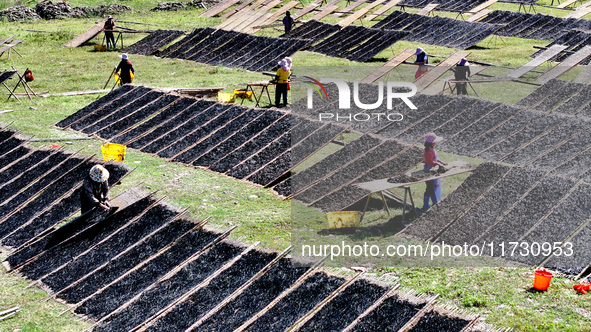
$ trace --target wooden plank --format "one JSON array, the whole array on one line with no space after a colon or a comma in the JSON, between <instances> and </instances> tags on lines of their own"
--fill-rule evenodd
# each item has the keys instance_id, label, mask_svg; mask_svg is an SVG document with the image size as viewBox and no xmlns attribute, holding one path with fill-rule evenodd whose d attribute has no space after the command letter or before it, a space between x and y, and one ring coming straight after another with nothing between
<instances>
[{"instance_id":1,"label":"wooden plank","mask_svg":"<svg viewBox=\"0 0 591 332\"><path fill-rule=\"evenodd\" d=\"M307 5L292 15L292 17L294 20L294 21L309 13L314 10L318 7L320 6L320 1L317 0Z\"/></svg>"},{"instance_id":2,"label":"wooden plank","mask_svg":"<svg viewBox=\"0 0 591 332\"><path fill-rule=\"evenodd\" d=\"M261 20L264 17L272 14L267 11L258 10L260 11L255 11L255 13L249 17L248 17L240 24L235 28L233 30L238 32L242 32L247 29L252 25Z\"/></svg>"},{"instance_id":3,"label":"wooden plank","mask_svg":"<svg viewBox=\"0 0 591 332\"><path fill-rule=\"evenodd\" d=\"M395 6L399 4L402 0L391 0L385 4L380 8L373 13L367 16L364 20L366 21L370 21L374 20L387 11L391 9Z\"/></svg>"},{"instance_id":4,"label":"wooden plank","mask_svg":"<svg viewBox=\"0 0 591 332\"><path fill-rule=\"evenodd\" d=\"M17 35L13 35L9 37L2 40L0 40L0 45L2 45L6 43L14 37Z\"/></svg>"},{"instance_id":5,"label":"wooden plank","mask_svg":"<svg viewBox=\"0 0 591 332\"><path fill-rule=\"evenodd\" d=\"M355 20L359 19L365 15L370 11L377 6L382 4L385 0L375 0L375 1L369 4L365 7L361 9L353 14L349 16L337 24L344 27L349 25L353 23Z\"/></svg>"},{"instance_id":6,"label":"wooden plank","mask_svg":"<svg viewBox=\"0 0 591 332\"><path fill-rule=\"evenodd\" d=\"M506 77L514 78L516 79L522 76L545 62L550 60L561 52L567 48L567 46L557 44L552 46L543 52L537 57L533 59L527 63L507 74Z\"/></svg>"},{"instance_id":7,"label":"wooden plank","mask_svg":"<svg viewBox=\"0 0 591 332\"><path fill-rule=\"evenodd\" d=\"M344 12L351 12L356 8L362 5L368 1L369 0L355 0L357 1L352 1L349 6L346 6L342 11L342 12L332 14L331 16L336 17L340 17L344 15Z\"/></svg>"},{"instance_id":8,"label":"wooden plank","mask_svg":"<svg viewBox=\"0 0 591 332\"><path fill-rule=\"evenodd\" d=\"M200 16L205 17L212 17L220 13L234 5L238 3L241 0L228 0L221 2L202 13Z\"/></svg>"},{"instance_id":9,"label":"wooden plank","mask_svg":"<svg viewBox=\"0 0 591 332\"><path fill-rule=\"evenodd\" d=\"M563 61L536 79L536 81L541 83L545 83L564 74L569 71L582 62L591 56L591 46L586 46L581 49L575 53L571 55Z\"/></svg>"},{"instance_id":10,"label":"wooden plank","mask_svg":"<svg viewBox=\"0 0 591 332\"><path fill-rule=\"evenodd\" d=\"M420 77L414 82L419 92L425 89L434 82L447 72L450 68L456 64L463 58L468 56L471 52L461 51L457 51L441 62L436 66Z\"/></svg>"},{"instance_id":11,"label":"wooden plank","mask_svg":"<svg viewBox=\"0 0 591 332\"><path fill-rule=\"evenodd\" d=\"M300 3L297 1L291 1L279 8L277 11L273 12L271 16L266 20L259 25L264 25L273 23L276 21L288 11L292 9Z\"/></svg>"},{"instance_id":12,"label":"wooden plank","mask_svg":"<svg viewBox=\"0 0 591 332\"><path fill-rule=\"evenodd\" d=\"M269 2L271 0L257 0L253 5L248 8L252 10L258 9L258 8L263 6Z\"/></svg>"},{"instance_id":13,"label":"wooden plank","mask_svg":"<svg viewBox=\"0 0 591 332\"><path fill-rule=\"evenodd\" d=\"M96 36L103 30L104 24L106 20L102 20L104 21L99 22L85 32L64 44L65 47L78 47L83 44L87 42Z\"/></svg>"},{"instance_id":14,"label":"wooden plank","mask_svg":"<svg viewBox=\"0 0 591 332\"><path fill-rule=\"evenodd\" d=\"M282 1L280 0L275 0L270 2L261 8L261 10L265 10L267 11L272 9L278 5L282 3Z\"/></svg>"},{"instance_id":15,"label":"wooden plank","mask_svg":"<svg viewBox=\"0 0 591 332\"><path fill-rule=\"evenodd\" d=\"M232 30L236 28L239 25L243 23L245 19L257 13L256 12L256 11L248 9L246 9L235 15L233 16L227 20L223 22L216 27L217 29Z\"/></svg>"},{"instance_id":16,"label":"wooden plank","mask_svg":"<svg viewBox=\"0 0 591 332\"><path fill-rule=\"evenodd\" d=\"M586 15L590 13L591 13L591 7L581 7L583 6L579 7L573 12L564 17L567 18L573 18L577 19L581 18Z\"/></svg>"},{"instance_id":17,"label":"wooden plank","mask_svg":"<svg viewBox=\"0 0 591 332\"><path fill-rule=\"evenodd\" d=\"M491 13L493 11L486 9L484 9L467 18L465 21L470 22L475 22Z\"/></svg>"},{"instance_id":18,"label":"wooden plank","mask_svg":"<svg viewBox=\"0 0 591 332\"><path fill-rule=\"evenodd\" d=\"M575 3L580 0L568 0L562 3L555 7L558 8L565 8Z\"/></svg>"},{"instance_id":19,"label":"wooden plank","mask_svg":"<svg viewBox=\"0 0 591 332\"><path fill-rule=\"evenodd\" d=\"M335 5L327 5L321 8L323 9L317 13L310 19L319 21L323 18L329 15L333 12L339 9L339 7Z\"/></svg>"},{"instance_id":20,"label":"wooden plank","mask_svg":"<svg viewBox=\"0 0 591 332\"><path fill-rule=\"evenodd\" d=\"M574 80L575 83L591 83L591 66L589 65L585 66L583 66L583 69L579 74Z\"/></svg>"},{"instance_id":21,"label":"wooden plank","mask_svg":"<svg viewBox=\"0 0 591 332\"><path fill-rule=\"evenodd\" d=\"M406 49L402 51L402 52L391 59L383 65L377 68L377 69L359 82L363 83L372 83L376 81L414 55L415 51L411 49Z\"/></svg>"},{"instance_id":22,"label":"wooden plank","mask_svg":"<svg viewBox=\"0 0 591 332\"><path fill-rule=\"evenodd\" d=\"M75 91L67 92L50 94L46 96L73 96L84 95L93 94L106 93L112 91L109 89L104 89L102 90L93 90Z\"/></svg>"},{"instance_id":23,"label":"wooden plank","mask_svg":"<svg viewBox=\"0 0 591 332\"><path fill-rule=\"evenodd\" d=\"M498 2L498 0L489 0L477 6L469 11L469 12L474 13L478 13L486 9L494 4Z\"/></svg>"},{"instance_id":24,"label":"wooden plank","mask_svg":"<svg viewBox=\"0 0 591 332\"><path fill-rule=\"evenodd\" d=\"M14 40L10 42L11 43L5 45L1 47L0 48L0 55L6 51L9 50L15 46L16 46L24 41L24 39L17 39L19 40Z\"/></svg>"},{"instance_id":25,"label":"wooden plank","mask_svg":"<svg viewBox=\"0 0 591 332\"><path fill-rule=\"evenodd\" d=\"M355 183L354 186L371 192L372 193L376 193L387 190L406 187L414 184L423 183L427 181L444 178L456 175L474 171L477 167L464 161L459 160L450 162L450 166L445 173L423 173L423 170L418 171L407 174L417 178L415 181L404 183L395 183L389 182L389 178L360 183Z\"/></svg>"},{"instance_id":26,"label":"wooden plank","mask_svg":"<svg viewBox=\"0 0 591 332\"><path fill-rule=\"evenodd\" d=\"M422 9L416 14L420 15L427 16L433 12L434 10L438 5L439 4L430 3Z\"/></svg>"},{"instance_id":27,"label":"wooden plank","mask_svg":"<svg viewBox=\"0 0 591 332\"><path fill-rule=\"evenodd\" d=\"M246 20L250 18L254 15L257 15L257 11L256 11L248 9L242 11L238 14L233 16L230 19L226 20L227 24L224 24L225 22L221 24L217 27L225 30L232 30L236 29L239 25L243 24Z\"/></svg>"},{"instance_id":28,"label":"wooden plank","mask_svg":"<svg viewBox=\"0 0 591 332\"><path fill-rule=\"evenodd\" d=\"M456 76L452 75L440 80L430 86L426 89L421 92L424 94L431 94L431 95L440 93L443 91L445 83L448 80L453 80ZM488 67L482 66L470 66L471 76L472 77L478 73L479 73L486 69ZM477 82L479 81L475 81L473 82Z\"/></svg>"},{"instance_id":29,"label":"wooden plank","mask_svg":"<svg viewBox=\"0 0 591 332\"><path fill-rule=\"evenodd\" d=\"M226 13L220 16L222 18L227 18L239 12L246 7L251 4L254 0L245 0L244 2L235 8L226 12Z\"/></svg>"}]
</instances>

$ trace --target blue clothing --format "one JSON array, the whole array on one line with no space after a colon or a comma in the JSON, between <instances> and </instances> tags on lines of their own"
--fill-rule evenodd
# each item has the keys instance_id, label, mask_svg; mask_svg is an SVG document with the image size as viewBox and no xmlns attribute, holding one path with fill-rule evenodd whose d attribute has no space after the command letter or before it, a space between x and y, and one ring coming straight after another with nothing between
<instances>
[{"instance_id":1,"label":"blue clothing","mask_svg":"<svg viewBox=\"0 0 591 332\"><path fill-rule=\"evenodd\" d=\"M430 199L432 201L433 205L437 204L442 198L441 179L431 180L426 182L426 189L424 194L423 203L423 210L426 211L431 207L429 203ZM433 160L433 164L437 163L437 153L433 148L434 155ZM424 168L425 170L429 170L433 167L425 163Z\"/></svg>"},{"instance_id":2,"label":"blue clothing","mask_svg":"<svg viewBox=\"0 0 591 332\"><path fill-rule=\"evenodd\" d=\"M424 64L428 64L428 57L426 53L424 52L423 52L418 55L415 62L420 62L420 63L424 62Z\"/></svg>"},{"instance_id":3,"label":"blue clothing","mask_svg":"<svg viewBox=\"0 0 591 332\"><path fill-rule=\"evenodd\" d=\"M434 185L433 182L435 181L428 181L427 183L426 181L427 188L424 194L422 211L426 211L431 207L429 203L430 199L432 201L433 205L437 204L442 198L442 190L440 185Z\"/></svg>"}]
</instances>

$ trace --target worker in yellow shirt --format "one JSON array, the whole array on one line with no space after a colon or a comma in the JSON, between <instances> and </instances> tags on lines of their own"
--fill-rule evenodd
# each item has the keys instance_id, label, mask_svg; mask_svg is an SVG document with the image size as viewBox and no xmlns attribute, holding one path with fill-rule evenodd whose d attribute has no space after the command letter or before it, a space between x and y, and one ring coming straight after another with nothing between
<instances>
[{"instance_id":1,"label":"worker in yellow shirt","mask_svg":"<svg viewBox=\"0 0 591 332\"><path fill-rule=\"evenodd\" d=\"M276 107L281 107L280 104L281 96L283 99L283 106L286 106L288 102L288 91L289 79L291 75L291 59L285 60L287 59L283 59L278 63L280 67L277 72L275 79L277 81L275 93L275 103Z\"/></svg>"}]
</instances>

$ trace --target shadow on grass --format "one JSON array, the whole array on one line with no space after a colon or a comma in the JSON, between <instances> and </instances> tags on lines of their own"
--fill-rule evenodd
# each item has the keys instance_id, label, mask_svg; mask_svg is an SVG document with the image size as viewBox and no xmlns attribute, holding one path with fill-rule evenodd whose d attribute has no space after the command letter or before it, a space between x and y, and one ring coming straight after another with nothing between
<instances>
[{"instance_id":1,"label":"shadow on grass","mask_svg":"<svg viewBox=\"0 0 591 332\"><path fill-rule=\"evenodd\" d=\"M316 232L320 235L324 236L331 235L346 236L353 241L361 241L369 237L379 237L386 238L391 237L401 232L406 227L403 222L401 215L397 215L387 221L387 222L380 224L363 227L353 227L334 229L326 229ZM414 215L407 213L405 220L409 222L415 219Z\"/></svg>"}]
</instances>

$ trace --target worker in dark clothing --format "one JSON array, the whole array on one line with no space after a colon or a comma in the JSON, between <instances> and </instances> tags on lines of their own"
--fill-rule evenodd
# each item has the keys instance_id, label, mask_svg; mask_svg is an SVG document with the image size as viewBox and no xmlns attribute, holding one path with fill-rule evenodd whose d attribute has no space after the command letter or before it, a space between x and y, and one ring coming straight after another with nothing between
<instances>
[{"instance_id":1,"label":"worker in dark clothing","mask_svg":"<svg viewBox=\"0 0 591 332\"><path fill-rule=\"evenodd\" d=\"M109 173L107 169L100 165L96 165L91 168L89 173L85 178L83 182L83 187L81 193L81 213L83 214L91 210L96 207L98 207L106 211L110 210L111 206L109 199L109 188L108 183Z\"/></svg>"},{"instance_id":2,"label":"worker in dark clothing","mask_svg":"<svg viewBox=\"0 0 591 332\"><path fill-rule=\"evenodd\" d=\"M454 73L456 81L467 81L470 76L470 68L466 58L462 58L458 64L451 69ZM468 95L467 88L467 83L456 83L457 95Z\"/></svg>"},{"instance_id":3,"label":"worker in dark clothing","mask_svg":"<svg viewBox=\"0 0 591 332\"><path fill-rule=\"evenodd\" d=\"M422 47L418 47L415 52L415 54L417 57L414 63L414 64L418 65L418 68L415 74L415 80L422 76L422 75L428 71L428 67L426 66L428 63L428 56Z\"/></svg>"},{"instance_id":4,"label":"worker in dark clothing","mask_svg":"<svg viewBox=\"0 0 591 332\"><path fill-rule=\"evenodd\" d=\"M118 66L115 71L115 72L119 73L120 81L120 85L131 83L132 83L132 72L134 75L135 71L132 64L129 60L127 54L122 54L121 56L121 60Z\"/></svg>"},{"instance_id":5,"label":"worker in dark clothing","mask_svg":"<svg viewBox=\"0 0 591 332\"><path fill-rule=\"evenodd\" d=\"M284 58L278 63L280 67L277 72L275 78L276 83L275 102L276 107L280 107L281 98L283 98L283 106L286 106L288 103L288 93L289 79L291 75L291 59L287 60Z\"/></svg>"},{"instance_id":6,"label":"worker in dark clothing","mask_svg":"<svg viewBox=\"0 0 591 332\"><path fill-rule=\"evenodd\" d=\"M285 33L289 33L292 29L294 24L295 24L294 19L290 16L290 12L288 11L286 11L285 16L282 21L283 25L284 25Z\"/></svg>"},{"instance_id":7,"label":"worker in dark clothing","mask_svg":"<svg viewBox=\"0 0 591 332\"><path fill-rule=\"evenodd\" d=\"M114 50L116 49L116 45L113 31L116 27L113 17L109 15L104 25L104 31L106 40L106 44L107 50Z\"/></svg>"}]
</instances>

